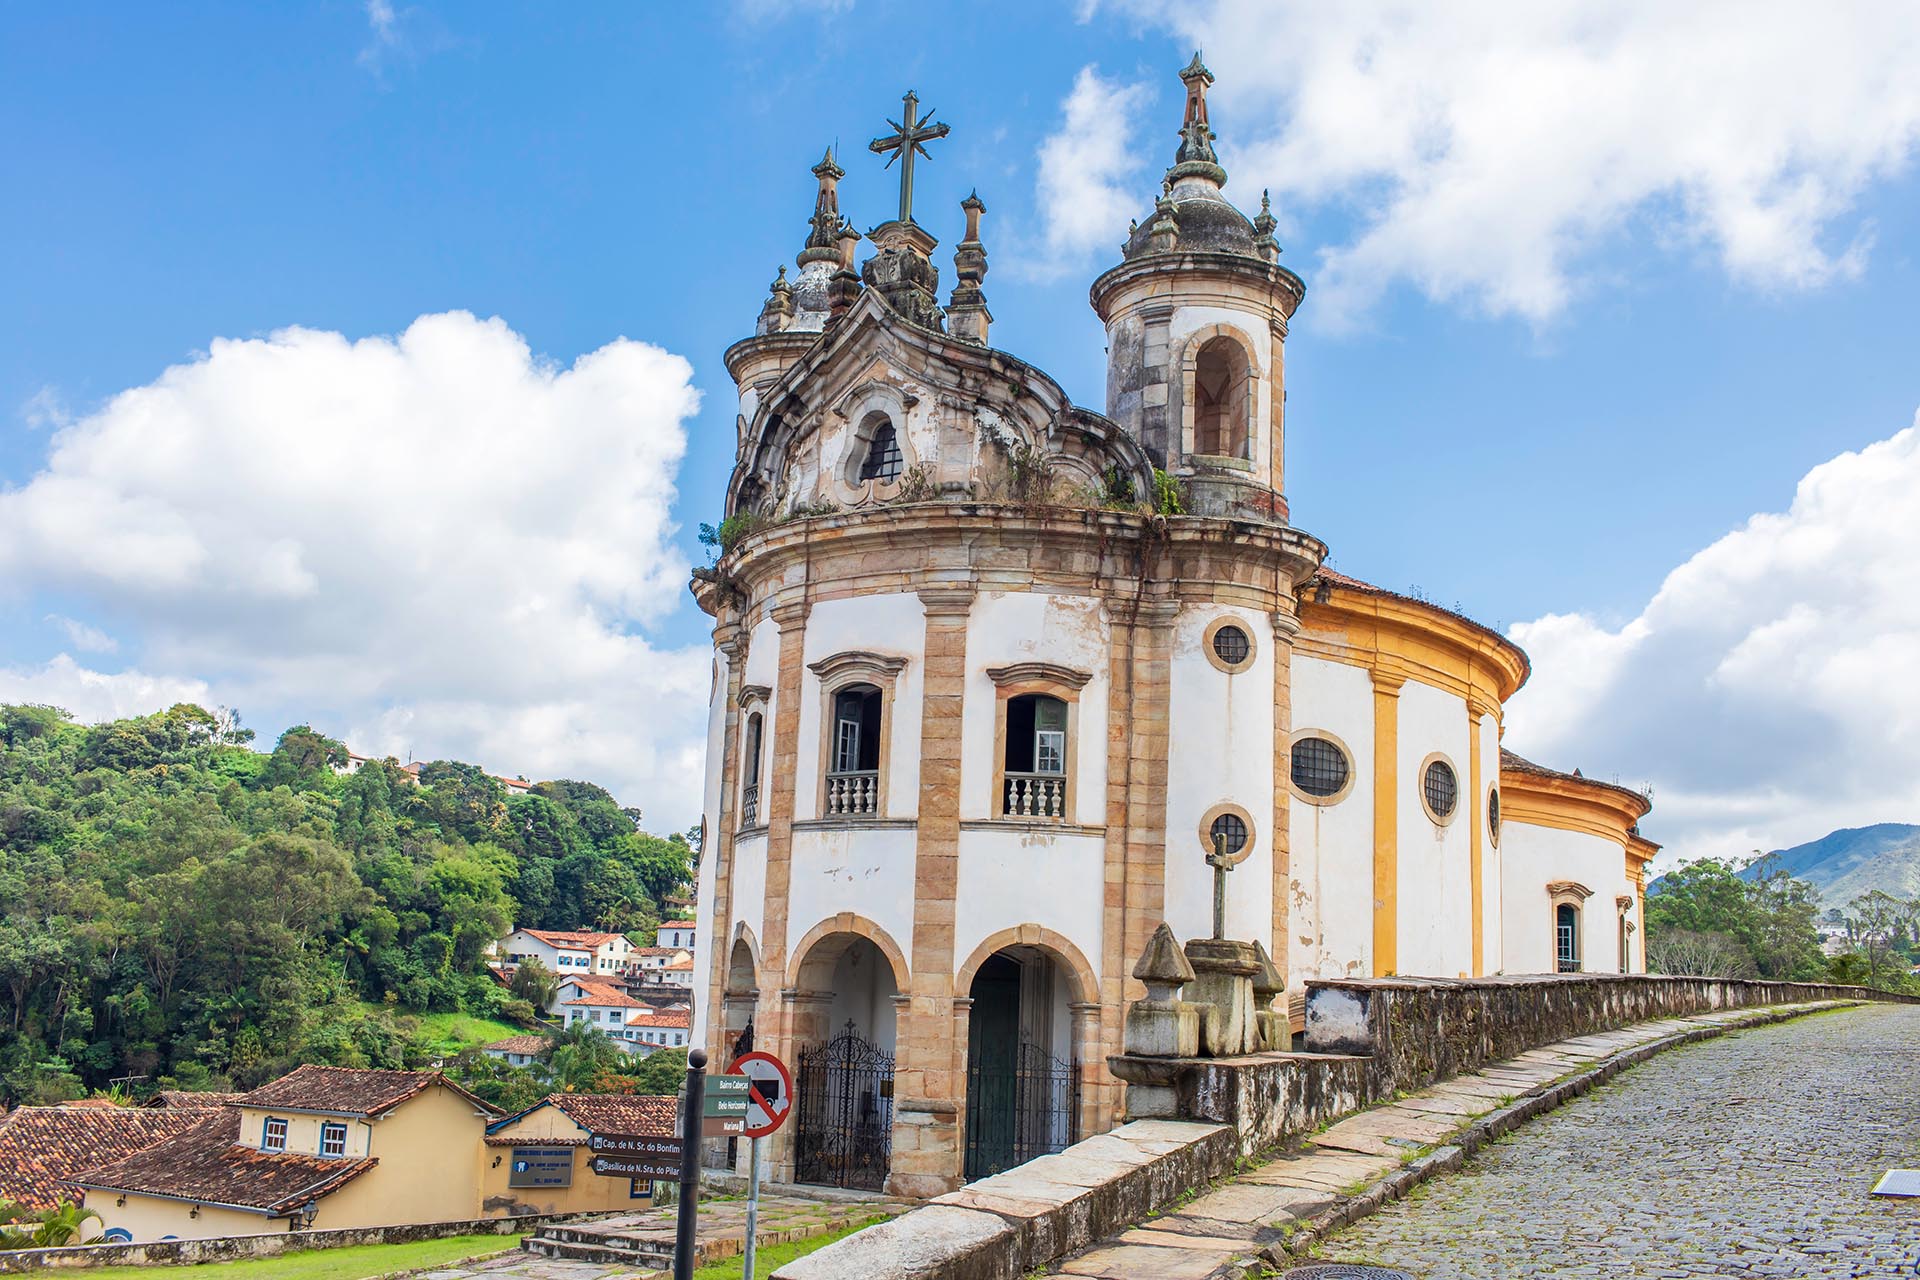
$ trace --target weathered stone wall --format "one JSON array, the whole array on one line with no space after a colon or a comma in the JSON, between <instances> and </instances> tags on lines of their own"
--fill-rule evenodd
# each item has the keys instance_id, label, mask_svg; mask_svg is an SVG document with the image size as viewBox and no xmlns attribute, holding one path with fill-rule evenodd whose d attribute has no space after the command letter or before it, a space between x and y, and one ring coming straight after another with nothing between
<instances>
[{"instance_id":1,"label":"weathered stone wall","mask_svg":"<svg viewBox=\"0 0 1920 1280\"><path fill-rule=\"evenodd\" d=\"M1639 975L1568 974L1462 980L1403 978L1316 981L1308 984L1305 1038L1310 1053L1368 1057L1373 1097L1424 1086L1547 1043L1635 1023L1717 1010L1829 999L1912 1000L1851 986Z\"/></svg>"},{"instance_id":2,"label":"weathered stone wall","mask_svg":"<svg viewBox=\"0 0 1920 1280\"><path fill-rule=\"evenodd\" d=\"M505 1217L437 1223L263 1234L124 1244L97 1244L0 1252L0 1274L16 1274L44 1270L129 1265L193 1264L279 1255L291 1251L379 1244L396 1244L469 1235L499 1234L503 1237L529 1233L548 1223L564 1221L589 1215L566 1214Z\"/></svg>"}]
</instances>

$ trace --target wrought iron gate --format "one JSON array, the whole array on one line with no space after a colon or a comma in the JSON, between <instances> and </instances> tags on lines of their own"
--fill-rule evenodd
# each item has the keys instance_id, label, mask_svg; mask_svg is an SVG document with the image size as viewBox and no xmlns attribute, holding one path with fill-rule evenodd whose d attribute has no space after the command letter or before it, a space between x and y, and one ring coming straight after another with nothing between
<instances>
[{"instance_id":1,"label":"wrought iron gate","mask_svg":"<svg viewBox=\"0 0 1920 1280\"><path fill-rule=\"evenodd\" d=\"M893 1104L894 1056L858 1036L850 1020L844 1033L823 1046L800 1052L796 1077L796 1182L882 1191L889 1169Z\"/></svg>"},{"instance_id":2,"label":"wrought iron gate","mask_svg":"<svg viewBox=\"0 0 1920 1280\"><path fill-rule=\"evenodd\" d=\"M1033 1158L1061 1150L1078 1140L1079 1080L1076 1065L1054 1057L1040 1046L1022 1041L999 1063L969 1063L964 1175L969 1180L985 1177Z\"/></svg>"}]
</instances>

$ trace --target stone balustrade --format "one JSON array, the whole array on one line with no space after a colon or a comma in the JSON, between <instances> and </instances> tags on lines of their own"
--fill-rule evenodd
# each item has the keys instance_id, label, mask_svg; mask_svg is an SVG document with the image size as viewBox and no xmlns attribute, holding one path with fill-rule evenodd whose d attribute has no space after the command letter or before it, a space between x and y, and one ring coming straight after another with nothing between
<instances>
[{"instance_id":1,"label":"stone balustrade","mask_svg":"<svg viewBox=\"0 0 1920 1280\"><path fill-rule=\"evenodd\" d=\"M1056 774L1008 773L1005 777L1003 800L1003 817L1049 820L1063 820L1067 812L1067 788L1065 776Z\"/></svg>"},{"instance_id":2,"label":"stone balustrade","mask_svg":"<svg viewBox=\"0 0 1920 1280\"><path fill-rule=\"evenodd\" d=\"M864 817L877 816L879 807L879 776L877 771L829 773L826 778L825 816L829 818Z\"/></svg>"}]
</instances>

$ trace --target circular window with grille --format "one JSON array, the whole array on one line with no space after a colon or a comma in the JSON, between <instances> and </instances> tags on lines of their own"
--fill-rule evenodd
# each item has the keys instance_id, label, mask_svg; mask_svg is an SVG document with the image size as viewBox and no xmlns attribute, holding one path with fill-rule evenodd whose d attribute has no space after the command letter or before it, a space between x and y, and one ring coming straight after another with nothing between
<instances>
[{"instance_id":1,"label":"circular window with grille","mask_svg":"<svg viewBox=\"0 0 1920 1280\"><path fill-rule=\"evenodd\" d=\"M1420 793L1423 806L1433 822L1444 825L1452 821L1457 809L1459 794L1458 775L1449 760L1436 752L1423 762L1420 773Z\"/></svg>"},{"instance_id":2,"label":"circular window with grille","mask_svg":"<svg viewBox=\"0 0 1920 1280\"><path fill-rule=\"evenodd\" d=\"M1294 796L1309 803L1321 805L1333 804L1344 798L1352 788L1355 778L1351 755L1343 742L1323 730L1306 729L1294 733L1290 745L1290 783Z\"/></svg>"},{"instance_id":3,"label":"circular window with grille","mask_svg":"<svg viewBox=\"0 0 1920 1280\"><path fill-rule=\"evenodd\" d=\"M1493 845L1497 847L1500 839L1501 820L1500 794L1497 788L1489 789L1488 802L1488 823L1490 838Z\"/></svg>"},{"instance_id":4,"label":"circular window with grille","mask_svg":"<svg viewBox=\"0 0 1920 1280\"><path fill-rule=\"evenodd\" d=\"M1246 671L1252 664L1256 650L1251 629L1239 619L1230 616L1217 619L1207 627L1203 640L1203 649L1209 661L1220 670L1232 674Z\"/></svg>"},{"instance_id":5,"label":"circular window with grille","mask_svg":"<svg viewBox=\"0 0 1920 1280\"><path fill-rule=\"evenodd\" d=\"M1211 808L1202 816L1197 833L1203 853L1211 854L1214 850L1216 837L1223 839L1226 853L1236 863L1242 860L1250 853L1254 836L1254 827L1251 814L1244 808L1236 804L1222 803Z\"/></svg>"}]
</instances>

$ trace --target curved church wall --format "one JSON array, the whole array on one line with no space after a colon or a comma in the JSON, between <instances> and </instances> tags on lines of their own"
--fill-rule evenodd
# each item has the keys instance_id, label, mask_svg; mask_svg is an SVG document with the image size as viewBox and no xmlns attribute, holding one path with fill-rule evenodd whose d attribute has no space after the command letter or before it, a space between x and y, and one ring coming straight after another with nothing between
<instances>
[{"instance_id":1,"label":"curved church wall","mask_svg":"<svg viewBox=\"0 0 1920 1280\"><path fill-rule=\"evenodd\" d=\"M885 743L883 794L886 818L909 820L917 813L925 624L923 606L913 593L885 593L821 601L813 605L806 619L803 663L811 664L850 651L867 651L906 660L894 681L881 728ZM821 677L808 668L801 673L797 740L795 822L822 818L819 780L822 776L825 711Z\"/></svg>"},{"instance_id":2,"label":"curved church wall","mask_svg":"<svg viewBox=\"0 0 1920 1280\"><path fill-rule=\"evenodd\" d=\"M1291 851L1289 985L1314 976L1356 977L1370 974L1373 906L1373 696L1370 676L1362 667L1294 654L1292 661L1292 732L1296 736L1308 731L1330 736L1346 749L1351 778L1348 792L1329 803L1313 803L1292 792L1289 829Z\"/></svg>"},{"instance_id":3,"label":"curved church wall","mask_svg":"<svg viewBox=\"0 0 1920 1280\"><path fill-rule=\"evenodd\" d=\"M1466 702L1461 698L1411 678L1400 690L1396 796L1398 815L1398 951L1396 973L1444 977L1468 976L1471 969L1470 837L1478 805L1469 794L1469 729ZM1457 782L1457 801L1448 822L1435 823L1421 799L1424 766L1434 754L1443 756L1453 769Z\"/></svg>"},{"instance_id":4,"label":"curved church wall","mask_svg":"<svg viewBox=\"0 0 1920 1280\"><path fill-rule=\"evenodd\" d=\"M983 941L998 933L1031 923L1069 939L1094 964L1102 954L1106 844L1104 834L1072 834L1041 831L1037 829L965 829L960 833L953 962L956 971Z\"/></svg>"},{"instance_id":5,"label":"curved church wall","mask_svg":"<svg viewBox=\"0 0 1920 1280\"><path fill-rule=\"evenodd\" d=\"M1502 844L1505 852L1504 907L1504 971L1510 973L1550 973L1556 970L1554 899L1548 885L1572 883L1593 891L1580 905L1581 970L1606 973L1620 971L1618 897L1632 899L1628 914L1635 926L1630 945L1629 969L1644 970L1639 960L1640 930L1638 889L1626 875L1625 843L1598 835L1511 820L1503 825Z\"/></svg>"}]
</instances>

